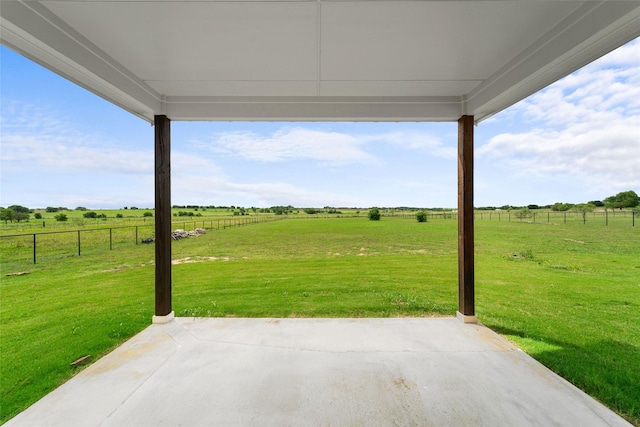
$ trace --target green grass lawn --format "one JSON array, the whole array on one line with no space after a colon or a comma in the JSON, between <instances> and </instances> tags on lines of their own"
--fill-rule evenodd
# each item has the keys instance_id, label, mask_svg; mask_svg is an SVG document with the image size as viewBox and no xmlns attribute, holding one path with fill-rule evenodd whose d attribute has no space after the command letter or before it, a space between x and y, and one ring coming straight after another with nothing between
<instances>
[{"instance_id":1,"label":"green grass lawn","mask_svg":"<svg viewBox=\"0 0 640 427\"><path fill-rule=\"evenodd\" d=\"M174 310L178 316L325 317L369 317L454 315L457 307L457 221L441 219L419 224L415 220L384 217L379 223L360 218L318 219L279 221L217 231L173 243ZM593 221L558 224L519 222L476 221L476 310L481 321L512 340L530 354L637 425L640 418L640 274L640 228L612 220L607 228ZM89 354L96 359L149 324L154 309L153 246L141 245L61 258L35 265L3 258L0 291L1 398L0 421L5 421L75 374L70 362ZM30 273L22 276L4 276L16 270Z\"/></svg>"}]
</instances>

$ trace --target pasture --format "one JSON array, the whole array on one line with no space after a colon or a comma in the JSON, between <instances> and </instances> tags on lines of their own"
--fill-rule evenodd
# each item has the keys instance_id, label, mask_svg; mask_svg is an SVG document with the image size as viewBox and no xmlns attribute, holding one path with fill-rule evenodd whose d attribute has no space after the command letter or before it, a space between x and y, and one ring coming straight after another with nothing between
<instances>
[{"instance_id":1,"label":"pasture","mask_svg":"<svg viewBox=\"0 0 640 427\"><path fill-rule=\"evenodd\" d=\"M385 217L377 223L363 218L321 218L278 221L212 231L204 236L173 242L174 310L178 316L294 317L369 317L454 315L457 307L457 220L437 219L421 224L411 218ZM637 425L640 420L640 284L640 227L631 227L628 221L611 220L607 228L597 221L558 223L476 220L476 307L480 321L512 340L524 350ZM88 354L98 358L149 324L154 304L153 245L124 245L110 251L91 252L80 257L72 253L38 265L12 262L3 253L0 316L0 341L2 346L1 407L0 422L8 419L75 374L71 362ZM28 273L20 276L5 276L17 271Z\"/></svg>"}]
</instances>

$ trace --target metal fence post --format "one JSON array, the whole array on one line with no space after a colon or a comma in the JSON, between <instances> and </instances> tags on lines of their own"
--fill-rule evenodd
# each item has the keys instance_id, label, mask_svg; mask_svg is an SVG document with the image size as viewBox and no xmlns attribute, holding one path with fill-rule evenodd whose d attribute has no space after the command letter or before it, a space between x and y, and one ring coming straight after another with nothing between
<instances>
[{"instance_id":1,"label":"metal fence post","mask_svg":"<svg viewBox=\"0 0 640 427\"><path fill-rule=\"evenodd\" d=\"M78 240L77 238L78 248L78 256L81 256L81 247L80 234L80 230L78 230L77 232Z\"/></svg>"},{"instance_id":2,"label":"metal fence post","mask_svg":"<svg viewBox=\"0 0 640 427\"><path fill-rule=\"evenodd\" d=\"M36 235L34 232L33 237L33 263L36 264Z\"/></svg>"}]
</instances>

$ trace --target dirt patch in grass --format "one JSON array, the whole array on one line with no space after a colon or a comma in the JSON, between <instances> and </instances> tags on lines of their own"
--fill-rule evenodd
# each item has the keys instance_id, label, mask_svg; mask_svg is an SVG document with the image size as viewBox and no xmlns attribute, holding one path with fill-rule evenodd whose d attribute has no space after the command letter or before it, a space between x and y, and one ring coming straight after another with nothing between
<instances>
[{"instance_id":1,"label":"dirt patch in grass","mask_svg":"<svg viewBox=\"0 0 640 427\"><path fill-rule=\"evenodd\" d=\"M578 240L567 238L563 240L565 240L565 241L577 243L582 244L586 243L585 242L581 240Z\"/></svg>"},{"instance_id":2,"label":"dirt patch in grass","mask_svg":"<svg viewBox=\"0 0 640 427\"><path fill-rule=\"evenodd\" d=\"M176 265L192 263L197 263L215 261L228 261L231 259L228 257L217 257L213 256L205 257L197 256L199 257L187 257L179 259L172 260L172 265Z\"/></svg>"}]
</instances>

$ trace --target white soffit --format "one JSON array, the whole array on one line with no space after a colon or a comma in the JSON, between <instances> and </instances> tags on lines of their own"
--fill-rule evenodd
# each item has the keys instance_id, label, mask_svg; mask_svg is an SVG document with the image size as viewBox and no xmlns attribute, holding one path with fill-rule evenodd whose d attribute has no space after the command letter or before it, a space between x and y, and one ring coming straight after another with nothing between
<instances>
[{"instance_id":1,"label":"white soffit","mask_svg":"<svg viewBox=\"0 0 640 427\"><path fill-rule=\"evenodd\" d=\"M0 1L0 26L2 43L150 122L155 114L166 114L171 120L288 120L449 121L470 113L479 122L640 35L640 1L324 1L140 1L62 0L28 1Z\"/></svg>"}]
</instances>

